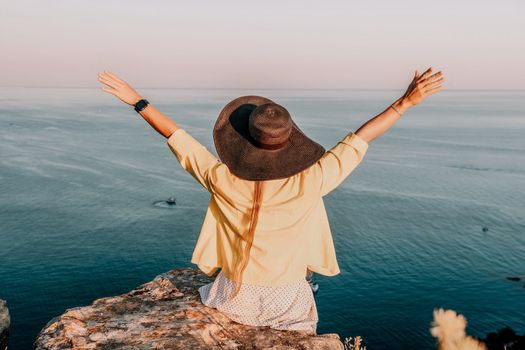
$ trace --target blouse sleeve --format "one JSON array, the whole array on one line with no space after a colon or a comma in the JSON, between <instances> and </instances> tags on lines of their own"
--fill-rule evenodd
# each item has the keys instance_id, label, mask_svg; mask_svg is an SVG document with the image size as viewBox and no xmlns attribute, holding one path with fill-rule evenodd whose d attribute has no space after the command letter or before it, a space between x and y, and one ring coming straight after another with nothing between
<instances>
[{"instance_id":1,"label":"blouse sleeve","mask_svg":"<svg viewBox=\"0 0 525 350\"><path fill-rule=\"evenodd\" d=\"M205 146L200 143L183 129L179 128L171 134L167 140L167 144L183 168L189 173L205 188L211 192L210 174L214 166L220 164L220 162Z\"/></svg>"},{"instance_id":2,"label":"blouse sleeve","mask_svg":"<svg viewBox=\"0 0 525 350\"><path fill-rule=\"evenodd\" d=\"M327 194L337 187L360 163L365 155L368 148L368 143L352 131L351 131L340 141L332 148L325 153L318 162L321 168L322 177L321 192L321 197Z\"/></svg>"}]
</instances>

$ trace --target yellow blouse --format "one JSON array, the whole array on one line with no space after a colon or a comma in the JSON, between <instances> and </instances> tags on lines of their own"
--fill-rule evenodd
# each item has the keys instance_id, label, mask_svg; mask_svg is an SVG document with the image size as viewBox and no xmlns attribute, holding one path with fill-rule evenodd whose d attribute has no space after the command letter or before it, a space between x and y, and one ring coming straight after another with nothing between
<instances>
[{"instance_id":1,"label":"yellow blouse","mask_svg":"<svg viewBox=\"0 0 525 350\"><path fill-rule=\"evenodd\" d=\"M337 261L330 228L322 197L337 187L357 166L362 161L369 144L352 131L327 152L316 163L299 173L284 179L268 180L263 184L260 210L249 260L243 275L243 282L257 285L272 286L280 286L304 279L307 269L326 276L338 275L340 271ZM225 275L231 279L233 249L243 242L240 238L248 229L255 182L237 177L229 171L229 168L216 157L205 147L183 129L179 127L167 140L167 144L183 168L193 176L211 195L204 221L191 260L205 273L211 277L220 267Z\"/></svg>"}]
</instances>

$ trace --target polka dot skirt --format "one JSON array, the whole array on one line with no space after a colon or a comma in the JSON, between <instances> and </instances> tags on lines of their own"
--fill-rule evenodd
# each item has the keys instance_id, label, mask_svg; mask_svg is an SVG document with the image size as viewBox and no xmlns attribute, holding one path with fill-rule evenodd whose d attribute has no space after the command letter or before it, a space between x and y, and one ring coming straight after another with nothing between
<instances>
[{"instance_id":1,"label":"polka dot skirt","mask_svg":"<svg viewBox=\"0 0 525 350\"><path fill-rule=\"evenodd\" d=\"M199 288L200 297L204 305L217 309L234 321L243 324L254 326L269 326L274 329L285 330L301 330L315 334L318 320L318 314L312 289L306 279L296 283L276 287L242 284L239 293L233 300L229 300L235 289L235 284L220 271L214 282L205 285Z\"/></svg>"}]
</instances>

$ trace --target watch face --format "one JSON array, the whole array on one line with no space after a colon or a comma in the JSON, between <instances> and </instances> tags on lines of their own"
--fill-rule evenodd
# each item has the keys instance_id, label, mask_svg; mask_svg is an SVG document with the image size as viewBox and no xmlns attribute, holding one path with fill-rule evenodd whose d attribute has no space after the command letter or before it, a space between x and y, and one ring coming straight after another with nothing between
<instances>
[{"instance_id":1,"label":"watch face","mask_svg":"<svg viewBox=\"0 0 525 350\"><path fill-rule=\"evenodd\" d=\"M147 106L148 102L148 101L143 99L143 100L138 101L135 108L136 108L136 110L140 111L144 109Z\"/></svg>"}]
</instances>

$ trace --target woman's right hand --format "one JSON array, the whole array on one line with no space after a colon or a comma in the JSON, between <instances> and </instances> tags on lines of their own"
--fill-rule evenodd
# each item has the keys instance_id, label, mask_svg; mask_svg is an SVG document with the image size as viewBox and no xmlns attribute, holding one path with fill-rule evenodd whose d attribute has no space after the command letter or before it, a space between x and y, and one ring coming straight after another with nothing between
<instances>
[{"instance_id":1,"label":"woman's right hand","mask_svg":"<svg viewBox=\"0 0 525 350\"><path fill-rule=\"evenodd\" d=\"M402 99L412 106L414 106L422 102L424 99L442 89L442 83L445 79L441 71L431 75L432 67L429 67L423 74L419 75L418 70L415 71L415 75L412 81L404 94L401 98Z\"/></svg>"}]
</instances>

